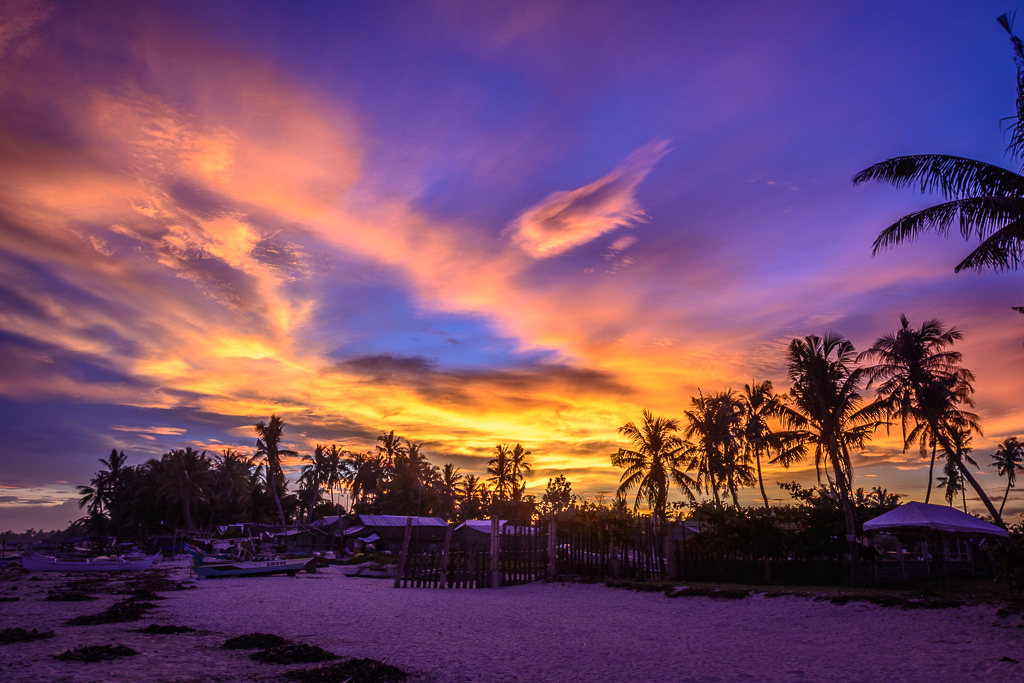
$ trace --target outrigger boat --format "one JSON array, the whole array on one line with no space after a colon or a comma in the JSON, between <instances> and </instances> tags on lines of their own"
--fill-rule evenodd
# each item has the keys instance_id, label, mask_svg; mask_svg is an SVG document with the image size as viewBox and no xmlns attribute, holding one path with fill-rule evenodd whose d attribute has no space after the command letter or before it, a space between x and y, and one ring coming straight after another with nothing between
<instances>
[{"instance_id":1,"label":"outrigger boat","mask_svg":"<svg viewBox=\"0 0 1024 683\"><path fill-rule=\"evenodd\" d=\"M218 557L205 556L193 546L187 544L183 547L193 558L192 570L200 577L206 578L223 577L256 576L263 576L279 574L295 575L316 558L311 557L291 558L258 558L250 560L235 560Z\"/></svg>"},{"instance_id":2,"label":"outrigger boat","mask_svg":"<svg viewBox=\"0 0 1024 683\"><path fill-rule=\"evenodd\" d=\"M117 557L77 558L63 558L43 556L23 556L20 561L25 569L36 571L139 571L149 568L154 561L154 557L134 558Z\"/></svg>"}]
</instances>

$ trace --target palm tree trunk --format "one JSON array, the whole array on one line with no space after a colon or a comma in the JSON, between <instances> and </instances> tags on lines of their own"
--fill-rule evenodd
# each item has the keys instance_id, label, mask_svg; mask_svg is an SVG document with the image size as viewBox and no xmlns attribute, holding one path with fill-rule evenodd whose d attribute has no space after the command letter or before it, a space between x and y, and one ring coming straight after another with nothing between
<instances>
[{"instance_id":1,"label":"palm tree trunk","mask_svg":"<svg viewBox=\"0 0 1024 683\"><path fill-rule=\"evenodd\" d=\"M194 530L194 526L190 512L190 497L187 493L184 497L184 511L187 529L190 531Z\"/></svg>"},{"instance_id":2,"label":"palm tree trunk","mask_svg":"<svg viewBox=\"0 0 1024 683\"><path fill-rule=\"evenodd\" d=\"M856 538L856 530L855 515L850 498L846 479L839 462L838 455L834 455L831 459L836 478L836 484L839 490L844 517L848 544L851 560L851 581L856 583L859 579L859 550Z\"/></svg>"},{"instance_id":3,"label":"palm tree trunk","mask_svg":"<svg viewBox=\"0 0 1024 683\"><path fill-rule=\"evenodd\" d=\"M760 455L760 449L755 449L755 453L757 468L758 479L760 490L766 510L770 507L763 483Z\"/></svg>"},{"instance_id":4,"label":"palm tree trunk","mask_svg":"<svg viewBox=\"0 0 1024 683\"><path fill-rule=\"evenodd\" d=\"M929 503L933 479L933 473L936 456L936 445L937 444L933 443L933 449L929 471L928 487L927 488L925 504Z\"/></svg>"},{"instance_id":5,"label":"palm tree trunk","mask_svg":"<svg viewBox=\"0 0 1024 683\"><path fill-rule=\"evenodd\" d=\"M1011 487L1011 481L1008 477L1008 483L999 511L1000 515L1001 515L1007 499L1009 491Z\"/></svg>"},{"instance_id":6,"label":"palm tree trunk","mask_svg":"<svg viewBox=\"0 0 1024 683\"><path fill-rule=\"evenodd\" d=\"M1004 528L1006 528L1000 514L995 508L991 501L984 490L964 464L959 452L955 449L946 437L938 432L937 425L931 425L933 433L937 435L944 449L953 460L959 470L970 483L985 505L988 511L992 516L996 524Z\"/></svg>"},{"instance_id":7,"label":"palm tree trunk","mask_svg":"<svg viewBox=\"0 0 1024 683\"><path fill-rule=\"evenodd\" d=\"M272 466L268 467L268 485L270 485L275 503L280 517L281 525L285 526L286 522L278 490L276 466Z\"/></svg>"}]
</instances>

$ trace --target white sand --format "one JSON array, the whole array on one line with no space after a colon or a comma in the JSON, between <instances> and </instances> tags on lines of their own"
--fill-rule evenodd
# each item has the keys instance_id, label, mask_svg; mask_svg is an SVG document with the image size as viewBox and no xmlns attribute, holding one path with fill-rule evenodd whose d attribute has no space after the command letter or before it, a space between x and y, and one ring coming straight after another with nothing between
<instances>
[{"instance_id":1,"label":"white sand","mask_svg":"<svg viewBox=\"0 0 1024 683\"><path fill-rule=\"evenodd\" d=\"M346 578L327 568L317 575L200 581L193 591L169 592L150 618L130 624L62 627L64 618L99 612L120 596L107 595L91 603L44 603L46 588L68 581L66 576L46 575L45 581L1 581L0 596L20 595L20 602L0 604L0 627L17 626L58 632L52 640L0 646L0 679L7 681L216 681L276 680L285 667L252 663L247 652L218 649L225 638L255 631L273 633L349 656L378 658L417 673L416 680L457 681L731 681L749 679L776 681L1024 681L1024 630L1020 615L998 618L992 605L914 612L855 603L842 606L795 597L767 598L757 595L738 601L667 597L590 585L537 584L493 590L394 589L387 581ZM60 662L51 657L66 648L94 644L125 644L143 654L103 663ZM190 626L206 632L171 636L147 636L131 632L150 623ZM998 660L1009 656L1022 664Z\"/></svg>"}]
</instances>

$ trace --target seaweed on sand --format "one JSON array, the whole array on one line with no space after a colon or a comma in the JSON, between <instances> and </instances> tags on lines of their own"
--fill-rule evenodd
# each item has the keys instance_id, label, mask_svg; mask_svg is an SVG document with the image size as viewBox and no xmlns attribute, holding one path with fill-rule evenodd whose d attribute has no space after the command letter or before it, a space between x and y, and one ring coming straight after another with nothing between
<instances>
[{"instance_id":1,"label":"seaweed on sand","mask_svg":"<svg viewBox=\"0 0 1024 683\"><path fill-rule=\"evenodd\" d=\"M683 597L706 597L718 599L742 599L750 596L750 590L723 588L714 588L690 586L683 586L667 594L667 596L672 598Z\"/></svg>"},{"instance_id":2,"label":"seaweed on sand","mask_svg":"<svg viewBox=\"0 0 1024 683\"><path fill-rule=\"evenodd\" d=\"M74 626L120 623L138 620L146 616L149 610L155 609L156 605L146 602L140 602L129 599L116 602L105 611L95 615L85 615L65 621L65 625Z\"/></svg>"},{"instance_id":3,"label":"seaweed on sand","mask_svg":"<svg viewBox=\"0 0 1024 683\"><path fill-rule=\"evenodd\" d=\"M261 650L250 656L254 661L271 664L294 664L319 662L338 658L334 654L316 646L299 643L279 646Z\"/></svg>"},{"instance_id":4,"label":"seaweed on sand","mask_svg":"<svg viewBox=\"0 0 1024 683\"><path fill-rule=\"evenodd\" d=\"M283 674L284 677L302 683L400 683L408 677L408 673L394 666L380 661L367 658L352 658L331 665L307 669L292 670Z\"/></svg>"},{"instance_id":5,"label":"seaweed on sand","mask_svg":"<svg viewBox=\"0 0 1024 683\"><path fill-rule=\"evenodd\" d=\"M121 657L132 656L139 654L134 650L124 645L104 645L102 646L88 646L66 650L60 654L55 656L56 659L63 661L71 661L94 662L110 660Z\"/></svg>"},{"instance_id":6,"label":"seaweed on sand","mask_svg":"<svg viewBox=\"0 0 1024 683\"><path fill-rule=\"evenodd\" d=\"M52 638L56 634L52 631L40 632L35 629L28 630L20 628L6 628L0 631L0 644L7 644L21 642L29 642L35 640Z\"/></svg>"},{"instance_id":7,"label":"seaweed on sand","mask_svg":"<svg viewBox=\"0 0 1024 683\"><path fill-rule=\"evenodd\" d=\"M169 625L151 624L144 628L136 630L137 633L152 635L174 635L184 633L194 632L196 630L190 627Z\"/></svg>"},{"instance_id":8,"label":"seaweed on sand","mask_svg":"<svg viewBox=\"0 0 1024 683\"><path fill-rule=\"evenodd\" d=\"M46 601L65 602L81 602L98 600L99 598L82 592L72 591L67 592L54 592L49 594L45 599Z\"/></svg>"},{"instance_id":9,"label":"seaweed on sand","mask_svg":"<svg viewBox=\"0 0 1024 683\"><path fill-rule=\"evenodd\" d=\"M257 632L231 638L224 642L221 647L225 649L268 649L288 645L292 642L278 635Z\"/></svg>"}]
</instances>

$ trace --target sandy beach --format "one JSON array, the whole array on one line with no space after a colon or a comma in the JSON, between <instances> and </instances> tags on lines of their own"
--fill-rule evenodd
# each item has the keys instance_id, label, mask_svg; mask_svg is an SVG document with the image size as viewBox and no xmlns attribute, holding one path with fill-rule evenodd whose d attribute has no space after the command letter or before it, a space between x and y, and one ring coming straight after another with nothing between
<instances>
[{"instance_id":1,"label":"sandy beach","mask_svg":"<svg viewBox=\"0 0 1024 683\"><path fill-rule=\"evenodd\" d=\"M145 619L129 623L83 626L62 625L70 617L98 613L123 597L124 579L116 576L95 592L94 602L48 602L49 591L82 577L56 574L22 574L0 581L0 596L20 599L0 604L0 626L55 631L53 639L0 645L0 667L5 681L218 681L279 680L285 670L313 666L261 664L249 660L249 651L220 649L226 638L256 631L276 634L348 657L385 659L423 681L730 681L748 679L775 681L859 680L886 681L1020 681L1024 675L1024 660L1024 628L1020 614L999 617L992 605L910 611L854 602L842 606L793 596L771 598L756 594L742 600L715 600L703 597L669 598L657 593L639 593L596 585L543 583L493 590L394 589L388 581L346 578L329 568L315 575L197 581L194 589L167 591ZM89 663L59 661L53 657L69 647L124 644L141 654L113 661ZM198 631L176 635L143 635L135 631L151 623L193 627ZM151 569L179 582L190 578L184 566Z\"/></svg>"}]
</instances>

